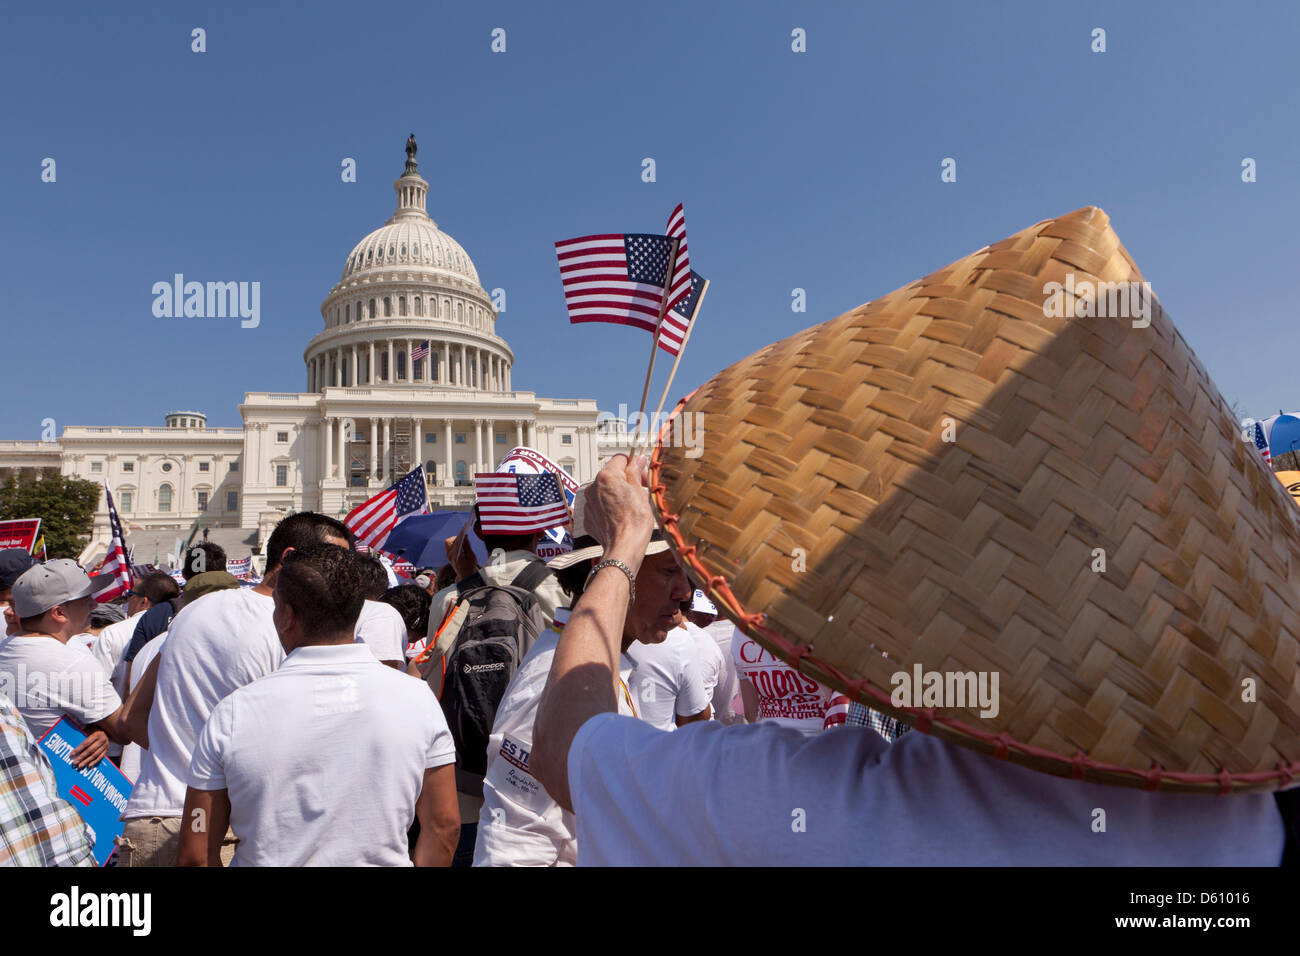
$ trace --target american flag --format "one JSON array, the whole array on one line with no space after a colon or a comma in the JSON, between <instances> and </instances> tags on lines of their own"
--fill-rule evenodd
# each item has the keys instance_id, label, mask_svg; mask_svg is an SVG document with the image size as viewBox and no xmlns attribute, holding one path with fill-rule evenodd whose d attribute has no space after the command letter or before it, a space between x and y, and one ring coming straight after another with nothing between
<instances>
[{"instance_id":1,"label":"american flag","mask_svg":"<svg viewBox=\"0 0 1300 956\"><path fill-rule=\"evenodd\" d=\"M569 523L570 518L567 504L557 476L549 472L538 474L500 473L476 473L474 477L480 520L484 534L505 534L526 535Z\"/></svg>"},{"instance_id":2,"label":"american flag","mask_svg":"<svg viewBox=\"0 0 1300 956\"><path fill-rule=\"evenodd\" d=\"M241 580L246 579L252 576L251 556L240 559L227 560L226 571L236 578Z\"/></svg>"},{"instance_id":3,"label":"american flag","mask_svg":"<svg viewBox=\"0 0 1300 956\"><path fill-rule=\"evenodd\" d=\"M690 294L693 277L690 269L683 206L680 202L669 216L666 232L668 236L678 240L677 252L671 286L669 292L667 306L673 308Z\"/></svg>"},{"instance_id":4,"label":"american flag","mask_svg":"<svg viewBox=\"0 0 1300 956\"><path fill-rule=\"evenodd\" d=\"M111 538L107 553L100 568L100 573L113 575L113 579L107 586L94 594L95 600L100 603L108 602L124 594L132 588L132 581L129 562L124 544L124 538L119 518L107 483L105 483Z\"/></svg>"},{"instance_id":5,"label":"american flag","mask_svg":"<svg viewBox=\"0 0 1300 956\"><path fill-rule=\"evenodd\" d=\"M1256 447L1260 452L1265 462L1271 464L1271 451L1268 443L1266 439L1262 423L1254 422L1254 442Z\"/></svg>"},{"instance_id":6,"label":"american flag","mask_svg":"<svg viewBox=\"0 0 1300 956\"><path fill-rule=\"evenodd\" d=\"M422 466L417 466L386 490L362 503L347 514L343 521L359 540L375 551L381 550L388 536L397 524L408 516L427 513L427 492Z\"/></svg>"},{"instance_id":7,"label":"american flag","mask_svg":"<svg viewBox=\"0 0 1300 956\"><path fill-rule=\"evenodd\" d=\"M603 322L628 325L656 332L672 253L672 239L665 236L645 234L607 234L589 236L557 242L556 248L570 323Z\"/></svg>"},{"instance_id":8,"label":"american flag","mask_svg":"<svg viewBox=\"0 0 1300 956\"><path fill-rule=\"evenodd\" d=\"M696 315L707 281L696 272L690 271L691 287L688 295L679 305L666 313L658 335L658 346L674 356L679 353L688 330Z\"/></svg>"},{"instance_id":9,"label":"american flag","mask_svg":"<svg viewBox=\"0 0 1300 956\"><path fill-rule=\"evenodd\" d=\"M411 357L414 362L428 357L430 349L430 341L427 340L414 346L411 352Z\"/></svg>"}]
</instances>

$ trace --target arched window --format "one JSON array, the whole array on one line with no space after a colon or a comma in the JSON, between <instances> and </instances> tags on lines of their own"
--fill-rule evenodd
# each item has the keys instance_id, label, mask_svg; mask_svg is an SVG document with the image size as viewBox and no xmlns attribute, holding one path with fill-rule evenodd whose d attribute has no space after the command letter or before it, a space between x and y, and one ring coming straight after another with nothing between
<instances>
[{"instance_id":1,"label":"arched window","mask_svg":"<svg viewBox=\"0 0 1300 956\"><path fill-rule=\"evenodd\" d=\"M373 319L376 315L376 300L372 298L369 301L369 318Z\"/></svg>"},{"instance_id":2,"label":"arched window","mask_svg":"<svg viewBox=\"0 0 1300 956\"><path fill-rule=\"evenodd\" d=\"M455 485L465 485L469 484L467 476L467 467L465 461L457 461L455 468Z\"/></svg>"},{"instance_id":3,"label":"arched window","mask_svg":"<svg viewBox=\"0 0 1300 956\"><path fill-rule=\"evenodd\" d=\"M398 373L397 376L398 379L407 379L407 357L405 351L398 351L396 355L396 361Z\"/></svg>"},{"instance_id":4,"label":"arched window","mask_svg":"<svg viewBox=\"0 0 1300 956\"><path fill-rule=\"evenodd\" d=\"M459 302L457 304L456 315L457 321L463 324L464 320L464 308L463 303Z\"/></svg>"},{"instance_id":5,"label":"arched window","mask_svg":"<svg viewBox=\"0 0 1300 956\"><path fill-rule=\"evenodd\" d=\"M172 500L172 486L169 484L164 484L159 487L158 494L158 512L170 512Z\"/></svg>"},{"instance_id":6,"label":"arched window","mask_svg":"<svg viewBox=\"0 0 1300 956\"><path fill-rule=\"evenodd\" d=\"M398 297L399 311L399 316L403 317L407 315L407 307L406 298L404 295Z\"/></svg>"},{"instance_id":7,"label":"arched window","mask_svg":"<svg viewBox=\"0 0 1300 956\"><path fill-rule=\"evenodd\" d=\"M423 316L423 298L417 295L414 299L414 315L418 317Z\"/></svg>"},{"instance_id":8,"label":"arched window","mask_svg":"<svg viewBox=\"0 0 1300 956\"><path fill-rule=\"evenodd\" d=\"M389 377L388 364L388 354L385 352L381 352L380 357L380 374L381 380L387 381Z\"/></svg>"},{"instance_id":9,"label":"arched window","mask_svg":"<svg viewBox=\"0 0 1300 956\"><path fill-rule=\"evenodd\" d=\"M384 317L392 317L392 308L391 297L386 296L383 300L384 304Z\"/></svg>"}]
</instances>

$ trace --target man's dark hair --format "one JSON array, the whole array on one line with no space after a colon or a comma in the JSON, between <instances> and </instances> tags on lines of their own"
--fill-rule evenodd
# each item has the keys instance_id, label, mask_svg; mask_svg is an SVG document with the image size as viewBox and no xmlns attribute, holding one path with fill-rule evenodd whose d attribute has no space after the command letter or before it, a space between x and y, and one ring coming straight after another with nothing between
<instances>
[{"instance_id":1,"label":"man's dark hair","mask_svg":"<svg viewBox=\"0 0 1300 956\"><path fill-rule=\"evenodd\" d=\"M226 567L226 554L223 548L213 542L203 541L190 547L186 552L184 564L182 568L182 574L186 581L197 574L212 571L224 571Z\"/></svg>"},{"instance_id":2,"label":"man's dark hair","mask_svg":"<svg viewBox=\"0 0 1300 956\"><path fill-rule=\"evenodd\" d=\"M356 538L340 521L322 514L311 512L298 512L282 520L271 534L266 546L267 564L264 575L268 575L279 567L287 550L305 548L321 544L326 537L338 537L346 540L350 549Z\"/></svg>"},{"instance_id":3,"label":"man's dark hair","mask_svg":"<svg viewBox=\"0 0 1300 956\"><path fill-rule=\"evenodd\" d=\"M355 557L363 577L363 589L365 598L374 601L380 600L388 589L389 581L387 571L377 557L356 553Z\"/></svg>"},{"instance_id":4,"label":"man's dark hair","mask_svg":"<svg viewBox=\"0 0 1300 956\"><path fill-rule=\"evenodd\" d=\"M132 589L150 601L151 605L156 605L170 600L178 596L180 592L178 585L171 576L163 572L151 572L138 579Z\"/></svg>"},{"instance_id":5,"label":"man's dark hair","mask_svg":"<svg viewBox=\"0 0 1300 956\"><path fill-rule=\"evenodd\" d=\"M311 544L295 549L284 558L275 586L276 592L291 608L310 638L327 637L353 632L364 601L362 571L351 550L323 544Z\"/></svg>"},{"instance_id":6,"label":"man's dark hair","mask_svg":"<svg viewBox=\"0 0 1300 956\"><path fill-rule=\"evenodd\" d=\"M593 557L566 568L553 572L557 582L571 599L571 606L583 592L587 577L597 558ZM573 541L573 549L578 550L600 544L593 536L583 535Z\"/></svg>"},{"instance_id":7,"label":"man's dark hair","mask_svg":"<svg viewBox=\"0 0 1300 956\"><path fill-rule=\"evenodd\" d=\"M455 584L457 580L457 575L455 567L449 563L445 565L438 571L434 581L434 586L436 591L440 591Z\"/></svg>"},{"instance_id":8,"label":"man's dark hair","mask_svg":"<svg viewBox=\"0 0 1300 956\"><path fill-rule=\"evenodd\" d=\"M422 635L427 632L429 611L433 597L424 589L414 584L404 584L387 590L380 599L384 603L388 604L398 610L402 617L408 631Z\"/></svg>"}]
</instances>

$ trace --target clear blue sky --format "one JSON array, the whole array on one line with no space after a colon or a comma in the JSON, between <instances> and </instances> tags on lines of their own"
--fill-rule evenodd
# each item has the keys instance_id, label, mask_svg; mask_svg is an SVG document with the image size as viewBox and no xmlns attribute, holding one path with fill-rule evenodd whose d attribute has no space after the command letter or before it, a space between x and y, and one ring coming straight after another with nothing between
<instances>
[{"instance_id":1,"label":"clear blue sky","mask_svg":"<svg viewBox=\"0 0 1300 956\"><path fill-rule=\"evenodd\" d=\"M0 438L38 438L43 417L63 425L160 424L168 408L205 410L211 424L235 425L245 390L304 390L303 346L321 327L319 308L355 242L391 214L406 134L416 132L432 217L473 257L485 287L507 289L508 309L497 325L517 353L513 384L549 397L595 397L605 409L638 402L649 341L642 331L567 323L552 243L593 231L660 231L674 202L685 202L693 265L713 282L672 397L754 350L876 297L1039 220L1091 204L1103 207L1156 292L1225 395L1256 416L1299 405L1295 277L1300 246L1300 100L1297 5L1222 3L694 3L653 4L209 3L11 5L0 38L0 276L5 339ZM234 319L154 319L151 286L179 272L193 279L261 282L261 327L244 331ZM357 159L358 183L339 181L343 157ZM957 159L958 182L940 182L942 158ZM807 289L808 313L790 311L793 287ZM1107 53L1089 52L1092 28L1106 29ZM490 52L492 28L506 29L507 53ZM1256 159L1258 182L1241 182L1242 157ZM42 158L57 160L57 183L40 181ZM657 160L657 183L641 182L641 159ZM207 53L191 53L192 28L206 29ZM807 30L807 53L791 52L793 28Z\"/></svg>"}]
</instances>

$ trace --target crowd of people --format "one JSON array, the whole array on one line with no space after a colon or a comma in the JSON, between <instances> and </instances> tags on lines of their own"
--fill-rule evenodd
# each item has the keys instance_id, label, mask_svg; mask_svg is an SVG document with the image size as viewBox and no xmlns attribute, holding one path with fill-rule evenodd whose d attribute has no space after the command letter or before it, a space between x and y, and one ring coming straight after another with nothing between
<instances>
[{"instance_id":1,"label":"crowd of people","mask_svg":"<svg viewBox=\"0 0 1300 956\"><path fill-rule=\"evenodd\" d=\"M269 537L261 583L245 587L225 570L225 554L206 542L186 552L182 587L164 572L136 579L122 608L93 601L102 583L68 559L36 563L23 551L0 552L0 594L7 628L0 653L0 863L93 866L92 835L58 790L39 740L62 718L87 734L70 759L79 768L114 759L133 782L112 861L117 866L702 864L1278 863L1284 846L1283 823L1267 793L1226 800L1106 787L1052 777L943 742L853 702L793 668L729 622L692 582L652 518L642 461L619 455L580 494L573 520L574 549L546 563L536 556L540 534L494 535L471 519L491 558L482 565L450 545L448 565L397 585L375 555L358 552L353 532L334 518L304 511L285 518ZM1106 806L1117 839L1101 838L1089 825L1094 807Z\"/></svg>"}]
</instances>

